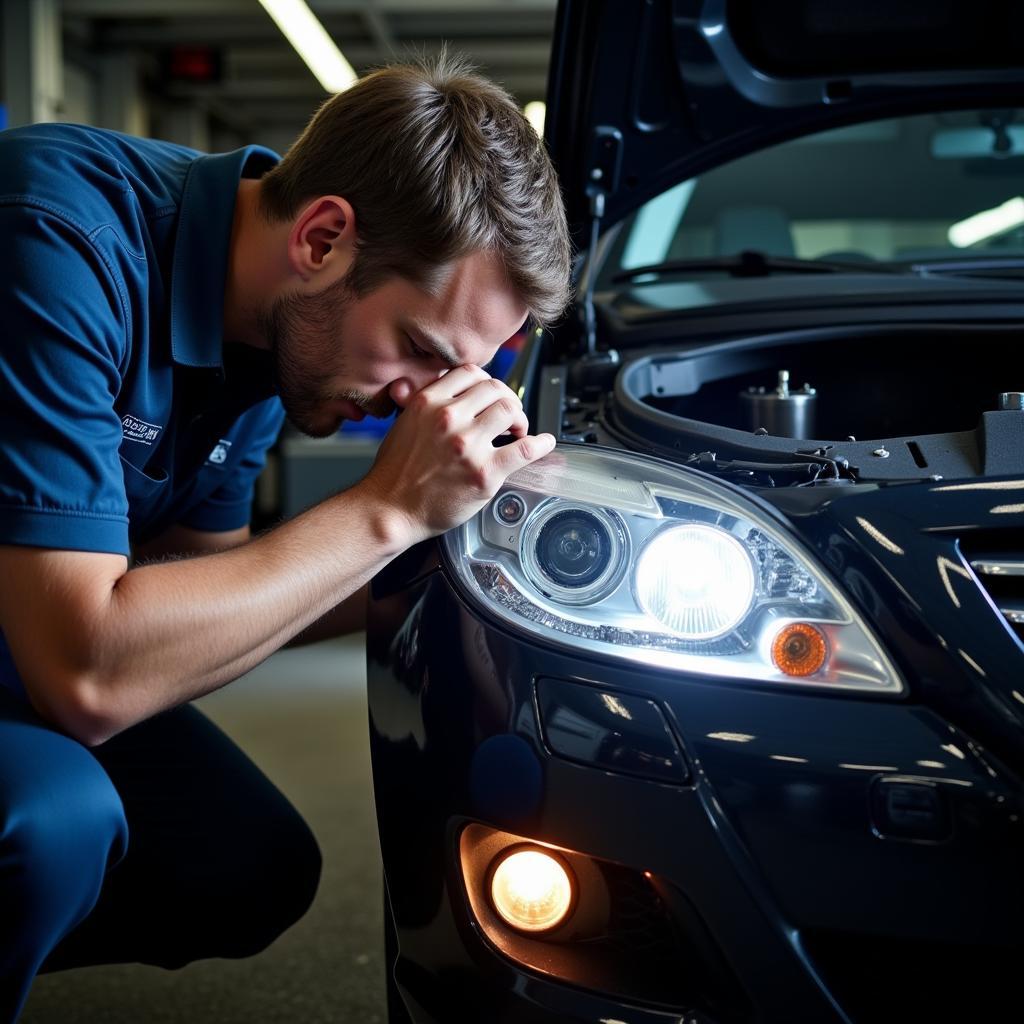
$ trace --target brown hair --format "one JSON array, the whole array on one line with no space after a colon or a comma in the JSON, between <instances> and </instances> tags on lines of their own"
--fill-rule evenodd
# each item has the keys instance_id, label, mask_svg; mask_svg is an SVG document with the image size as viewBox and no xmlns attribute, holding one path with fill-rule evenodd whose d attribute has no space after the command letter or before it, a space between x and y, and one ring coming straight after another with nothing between
<instances>
[{"instance_id":1,"label":"brown hair","mask_svg":"<svg viewBox=\"0 0 1024 1024\"><path fill-rule=\"evenodd\" d=\"M320 195L343 195L355 208L358 254L346 280L357 294L364 295L394 274L428 286L436 272L445 265L478 250L491 250L502 259L508 279L537 323L544 325L559 317L568 302L570 243L557 178L543 143L508 94L458 59L444 55L432 62L393 65L375 71L323 104L280 163L261 179L260 207L271 221L295 217L302 205Z\"/></svg>"}]
</instances>

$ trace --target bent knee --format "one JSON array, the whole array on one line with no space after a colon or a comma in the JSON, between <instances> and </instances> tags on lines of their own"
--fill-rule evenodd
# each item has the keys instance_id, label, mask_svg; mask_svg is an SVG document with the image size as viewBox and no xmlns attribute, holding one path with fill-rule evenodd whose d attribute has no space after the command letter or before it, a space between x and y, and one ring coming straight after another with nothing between
<instances>
[{"instance_id":1,"label":"bent knee","mask_svg":"<svg viewBox=\"0 0 1024 1024\"><path fill-rule=\"evenodd\" d=\"M109 777L89 752L70 739L51 732L32 752L33 756L15 767L7 756L0 767L0 859L13 866L23 896L45 900L59 896L63 901L94 900L108 868L123 856L129 838L123 803Z\"/></svg>"},{"instance_id":2,"label":"bent knee","mask_svg":"<svg viewBox=\"0 0 1024 1024\"><path fill-rule=\"evenodd\" d=\"M296 821L286 837L275 843L270 856L260 858L261 880L249 906L248 921L236 933L229 952L222 954L231 957L245 957L261 952L301 919L311 907L318 889L322 866L322 856L316 840L308 826L296 814Z\"/></svg>"}]
</instances>

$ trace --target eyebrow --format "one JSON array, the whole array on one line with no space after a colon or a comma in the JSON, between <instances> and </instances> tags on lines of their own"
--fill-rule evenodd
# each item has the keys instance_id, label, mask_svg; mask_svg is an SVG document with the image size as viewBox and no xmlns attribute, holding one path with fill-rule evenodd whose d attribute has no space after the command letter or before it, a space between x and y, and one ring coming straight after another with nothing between
<instances>
[{"instance_id":1,"label":"eyebrow","mask_svg":"<svg viewBox=\"0 0 1024 1024\"><path fill-rule=\"evenodd\" d=\"M450 368L455 368L463 364L467 361L458 356L448 344L432 337L417 324L413 323L411 327L416 332L418 343L422 342L422 347L430 349Z\"/></svg>"}]
</instances>

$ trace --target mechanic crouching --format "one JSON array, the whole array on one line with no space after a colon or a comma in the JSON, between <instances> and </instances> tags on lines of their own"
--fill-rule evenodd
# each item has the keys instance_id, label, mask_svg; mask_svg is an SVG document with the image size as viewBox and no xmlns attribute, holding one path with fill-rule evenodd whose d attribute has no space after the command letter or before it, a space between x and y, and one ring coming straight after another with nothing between
<instances>
[{"instance_id":1,"label":"mechanic crouching","mask_svg":"<svg viewBox=\"0 0 1024 1024\"><path fill-rule=\"evenodd\" d=\"M284 158L256 146L217 156L80 126L37 125L0 133L0 378L0 629L0 1021L15 1020L37 971L130 960L174 968L202 957L243 957L261 950L302 915L315 894L321 863L316 841L296 811L235 745L188 702L242 675L286 643L319 639L363 628L366 582L402 549L463 522L484 505L507 475L550 452L555 438L531 435L518 398L479 367L529 318L542 324L558 316L567 300L569 243L557 182L542 143L505 92L451 60L385 68L325 103ZM345 420L384 415L403 409L365 480L263 535L251 538L248 524L254 481L285 417L306 435L328 436ZM491 442L507 432L517 439L501 448Z\"/></svg>"}]
</instances>

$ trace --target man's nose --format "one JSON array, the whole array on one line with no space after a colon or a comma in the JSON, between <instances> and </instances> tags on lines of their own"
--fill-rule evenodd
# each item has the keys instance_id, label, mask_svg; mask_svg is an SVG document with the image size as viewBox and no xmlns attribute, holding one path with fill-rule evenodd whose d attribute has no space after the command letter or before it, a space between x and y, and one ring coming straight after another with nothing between
<instances>
[{"instance_id":1,"label":"man's nose","mask_svg":"<svg viewBox=\"0 0 1024 1024\"><path fill-rule=\"evenodd\" d=\"M434 382L446 373L448 369L425 369L424 371L412 374L407 374L391 383L388 388L388 395L393 402L401 408L405 408L412 396L429 384Z\"/></svg>"}]
</instances>

